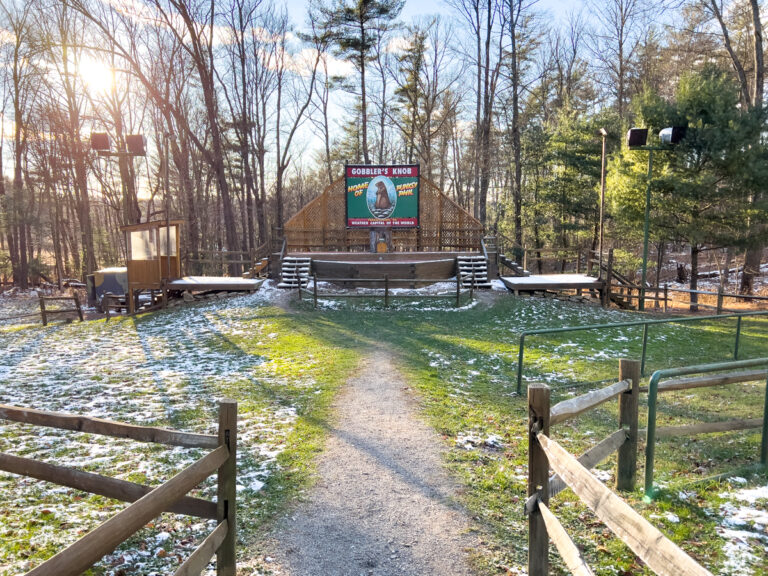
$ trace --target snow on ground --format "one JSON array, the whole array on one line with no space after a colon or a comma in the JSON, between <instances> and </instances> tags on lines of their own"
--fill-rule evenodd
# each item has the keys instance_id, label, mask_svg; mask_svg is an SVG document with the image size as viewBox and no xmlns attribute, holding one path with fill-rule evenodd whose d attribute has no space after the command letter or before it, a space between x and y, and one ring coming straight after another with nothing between
<instances>
[{"instance_id":1,"label":"snow on ground","mask_svg":"<svg viewBox=\"0 0 768 576\"><path fill-rule=\"evenodd\" d=\"M244 352L231 339L253 330L253 308L268 302L277 292L269 286L263 293L208 303L132 320L50 326L46 329L0 330L0 403L204 433L216 433L216 400L228 395L232 387L257 386L270 375L261 369L266 358ZM25 551L34 550L58 551L124 507L98 497L83 498L71 489L0 473L0 543L0 574L17 574L30 568ZM0 421L0 451L152 485L163 482L201 456L203 451L160 446ZM298 416L294 408L263 402L239 411L238 491L244 499L261 488ZM158 558L187 555L210 530L210 523L164 514L153 533L104 560L102 568L106 573L151 574ZM200 490L203 497L215 496L213 477ZM155 542L158 533L174 533L173 542Z\"/></svg>"},{"instance_id":2,"label":"snow on ground","mask_svg":"<svg viewBox=\"0 0 768 576\"><path fill-rule=\"evenodd\" d=\"M768 553L768 485L752 488L746 488L733 492L720 494L728 500L720 506L720 513L723 518L722 523L718 530L719 535L726 541L724 548L725 563L721 574L731 576L748 576L755 573L754 571L764 554L758 556L755 552L761 549ZM738 478L732 478L731 483L737 483Z\"/></svg>"}]
</instances>

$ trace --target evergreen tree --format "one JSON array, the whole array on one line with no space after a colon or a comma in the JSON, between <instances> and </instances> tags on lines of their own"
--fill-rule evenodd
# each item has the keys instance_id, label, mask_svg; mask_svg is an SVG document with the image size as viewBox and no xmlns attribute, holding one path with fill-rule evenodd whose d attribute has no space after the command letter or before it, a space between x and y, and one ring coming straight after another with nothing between
<instances>
[{"instance_id":1,"label":"evergreen tree","mask_svg":"<svg viewBox=\"0 0 768 576\"><path fill-rule=\"evenodd\" d=\"M757 144L762 124L759 115L739 106L739 88L726 73L714 67L710 67L682 78L673 102L666 101L654 93L646 92L637 103L639 116L652 134L667 126L686 126L686 137L668 151L655 153L651 192L652 196L651 233L654 239L688 242L691 252L691 290L697 289L698 258L702 248L761 245L766 239L749 233L745 222L764 222L766 218L765 206L755 206L750 199L768 175L765 145ZM644 218L644 191L647 184L647 153L623 150L610 170L612 176L609 186L614 207L614 214L622 227L641 230ZM692 310L696 309L695 293L691 299Z\"/></svg>"},{"instance_id":2,"label":"evergreen tree","mask_svg":"<svg viewBox=\"0 0 768 576\"><path fill-rule=\"evenodd\" d=\"M332 39L336 46L337 55L350 59L360 76L361 131L363 160L366 164L370 163L367 126L368 122L366 73L367 65L371 60L377 41L377 33L381 27L389 27L392 21L398 17L406 0L335 0L331 6L321 6L322 27L330 31Z\"/></svg>"}]
</instances>

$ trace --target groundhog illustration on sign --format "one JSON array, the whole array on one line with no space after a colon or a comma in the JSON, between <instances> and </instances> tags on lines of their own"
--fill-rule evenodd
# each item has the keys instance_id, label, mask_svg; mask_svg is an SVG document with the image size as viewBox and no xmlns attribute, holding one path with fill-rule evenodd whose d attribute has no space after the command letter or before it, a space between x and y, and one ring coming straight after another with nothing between
<instances>
[{"instance_id":1,"label":"groundhog illustration on sign","mask_svg":"<svg viewBox=\"0 0 768 576\"><path fill-rule=\"evenodd\" d=\"M378 181L380 182L376 182L377 190L377 196L375 204L375 209L380 210L386 210L390 208L391 204L385 183L382 181Z\"/></svg>"}]
</instances>

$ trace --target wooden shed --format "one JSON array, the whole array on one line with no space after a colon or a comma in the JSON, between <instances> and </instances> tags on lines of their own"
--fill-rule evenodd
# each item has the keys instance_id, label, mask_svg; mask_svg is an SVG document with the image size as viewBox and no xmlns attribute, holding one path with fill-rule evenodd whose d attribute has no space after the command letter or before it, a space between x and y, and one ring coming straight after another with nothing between
<instances>
[{"instance_id":1,"label":"wooden shed","mask_svg":"<svg viewBox=\"0 0 768 576\"><path fill-rule=\"evenodd\" d=\"M142 290L164 290L168 282L181 277L181 270L179 253L181 220L172 220L168 223L163 220L124 226L120 228L126 235L127 257L128 295L129 307L133 312L134 294Z\"/></svg>"},{"instance_id":2,"label":"wooden shed","mask_svg":"<svg viewBox=\"0 0 768 576\"><path fill-rule=\"evenodd\" d=\"M480 250L484 231L482 223L446 195L431 181L422 177L420 187L420 226L416 228L392 229L392 249L397 252L475 251ZM284 234L287 252L368 252L370 248L370 234L368 229L347 229L346 224L346 197L345 180L343 176L326 187L322 194L308 204L284 225Z\"/></svg>"}]
</instances>

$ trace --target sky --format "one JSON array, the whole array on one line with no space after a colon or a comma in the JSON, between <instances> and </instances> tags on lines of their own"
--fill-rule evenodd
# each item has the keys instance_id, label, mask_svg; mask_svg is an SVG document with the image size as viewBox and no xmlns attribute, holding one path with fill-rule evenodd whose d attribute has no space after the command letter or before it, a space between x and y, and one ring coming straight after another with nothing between
<instances>
[{"instance_id":1,"label":"sky","mask_svg":"<svg viewBox=\"0 0 768 576\"><path fill-rule=\"evenodd\" d=\"M406 0L400 19L404 21L410 21L417 17L451 12L452 10L444 0ZM538 0L535 5L537 10L546 10L558 19L563 17L571 10L581 8L584 0ZM305 19L307 0L283 0L283 3L287 8L295 24L300 25Z\"/></svg>"}]
</instances>

